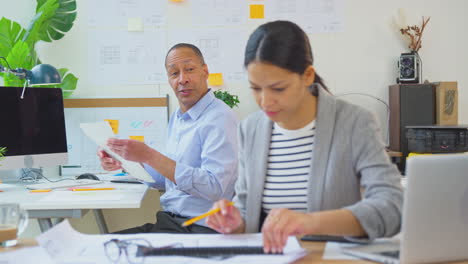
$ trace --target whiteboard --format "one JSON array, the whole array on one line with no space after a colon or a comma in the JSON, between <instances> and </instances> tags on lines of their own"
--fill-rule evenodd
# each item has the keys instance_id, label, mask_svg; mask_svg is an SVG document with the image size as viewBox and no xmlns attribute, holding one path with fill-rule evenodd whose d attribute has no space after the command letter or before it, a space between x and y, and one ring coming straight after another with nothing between
<instances>
[{"instance_id":1,"label":"whiteboard","mask_svg":"<svg viewBox=\"0 0 468 264\"><path fill-rule=\"evenodd\" d=\"M167 130L168 118L168 97L161 98L121 98L91 99L66 99L64 100L68 153L68 163L61 167L61 175L77 175L85 172L94 173L100 173L104 172L100 165L99 159L97 156L97 145L83 133L80 127L80 123L111 120L115 128L116 138L125 139L135 137L143 141L149 146L163 152L164 150Z\"/></svg>"}]
</instances>

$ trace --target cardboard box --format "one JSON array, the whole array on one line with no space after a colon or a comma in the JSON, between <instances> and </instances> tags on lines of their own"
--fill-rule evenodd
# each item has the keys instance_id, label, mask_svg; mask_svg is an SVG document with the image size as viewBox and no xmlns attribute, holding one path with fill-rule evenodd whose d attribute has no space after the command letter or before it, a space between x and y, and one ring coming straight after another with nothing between
<instances>
[{"instance_id":1,"label":"cardboard box","mask_svg":"<svg viewBox=\"0 0 468 264\"><path fill-rule=\"evenodd\" d=\"M458 93L457 82L437 82L433 84L436 86L436 112L435 110L436 118L436 125L458 125Z\"/></svg>"}]
</instances>

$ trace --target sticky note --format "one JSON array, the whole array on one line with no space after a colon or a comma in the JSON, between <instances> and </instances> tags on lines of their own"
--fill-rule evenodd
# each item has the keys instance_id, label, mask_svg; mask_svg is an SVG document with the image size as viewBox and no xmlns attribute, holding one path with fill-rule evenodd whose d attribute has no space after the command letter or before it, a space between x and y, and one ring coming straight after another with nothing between
<instances>
[{"instance_id":1,"label":"sticky note","mask_svg":"<svg viewBox=\"0 0 468 264\"><path fill-rule=\"evenodd\" d=\"M210 73L209 75L208 82L209 86L219 86L223 85L223 77L222 73Z\"/></svg>"},{"instance_id":2,"label":"sticky note","mask_svg":"<svg viewBox=\"0 0 468 264\"><path fill-rule=\"evenodd\" d=\"M119 130L119 120L104 119L106 120L104 121L107 121L110 125L114 133L114 134L118 134Z\"/></svg>"},{"instance_id":3,"label":"sticky note","mask_svg":"<svg viewBox=\"0 0 468 264\"><path fill-rule=\"evenodd\" d=\"M128 31L143 31L144 25L143 27L143 22L142 18L138 17L136 18L128 18Z\"/></svg>"},{"instance_id":4,"label":"sticky note","mask_svg":"<svg viewBox=\"0 0 468 264\"><path fill-rule=\"evenodd\" d=\"M130 139L137 140L141 142L144 142L144 136L129 136Z\"/></svg>"},{"instance_id":5,"label":"sticky note","mask_svg":"<svg viewBox=\"0 0 468 264\"><path fill-rule=\"evenodd\" d=\"M264 5L257 4L255 5L250 5L250 18L253 19L263 19L264 17Z\"/></svg>"},{"instance_id":6,"label":"sticky note","mask_svg":"<svg viewBox=\"0 0 468 264\"><path fill-rule=\"evenodd\" d=\"M182 2L185 0L168 0L171 2Z\"/></svg>"}]
</instances>

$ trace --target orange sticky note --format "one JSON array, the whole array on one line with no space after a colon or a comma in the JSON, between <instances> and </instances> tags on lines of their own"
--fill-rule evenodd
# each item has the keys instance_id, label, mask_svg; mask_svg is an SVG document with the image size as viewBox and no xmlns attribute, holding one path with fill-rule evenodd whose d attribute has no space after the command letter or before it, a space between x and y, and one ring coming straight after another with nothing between
<instances>
[{"instance_id":1,"label":"orange sticky note","mask_svg":"<svg viewBox=\"0 0 468 264\"><path fill-rule=\"evenodd\" d=\"M264 19L264 5L257 4L255 5L250 5L250 18L253 19Z\"/></svg>"},{"instance_id":2,"label":"orange sticky note","mask_svg":"<svg viewBox=\"0 0 468 264\"><path fill-rule=\"evenodd\" d=\"M141 142L144 142L144 136L129 136L130 139L137 140Z\"/></svg>"},{"instance_id":3,"label":"orange sticky note","mask_svg":"<svg viewBox=\"0 0 468 264\"><path fill-rule=\"evenodd\" d=\"M208 82L209 86L219 86L223 85L223 77L222 73L210 73L209 75Z\"/></svg>"},{"instance_id":4,"label":"orange sticky note","mask_svg":"<svg viewBox=\"0 0 468 264\"><path fill-rule=\"evenodd\" d=\"M118 134L119 130L119 120L104 119L106 120L104 121L107 121L110 125L114 133L114 134Z\"/></svg>"}]
</instances>

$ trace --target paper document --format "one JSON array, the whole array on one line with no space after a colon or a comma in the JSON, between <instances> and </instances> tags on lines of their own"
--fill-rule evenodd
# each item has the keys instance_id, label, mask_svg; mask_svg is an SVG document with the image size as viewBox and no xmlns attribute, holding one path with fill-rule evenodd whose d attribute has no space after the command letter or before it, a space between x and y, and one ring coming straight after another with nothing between
<instances>
[{"instance_id":1,"label":"paper document","mask_svg":"<svg viewBox=\"0 0 468 264\"><path fill-rule=\"evenodd\" d=\"M124 168L127 173L136 178L148 182L156 182L139 163L126 160L111 150L107 147L106 143L109 138L115 137L111 127L107 122L103 121L104 122L85 123L81 123L80 127L86 135L90 138L100 147L111 156L115 159L122 163L122 167Z\"/></svg>"},{"instance_id":2,"label":"paper document","mask_svg":"<svg viewBox=\"0 0 468 264\"><path fill-rule=\"evenodd\" d=\"M52 259L57 263L69 263L66 261L75 261L72 263L112 263L106 256L103 244L111 239L145 239L154 247L160 247L177 244L183 247L217 247L262 246L262 233L250 234L237 234L233 235L213 234L165 234L161 233L121 235L116 234L96 235L89 235L80 233L74 230L67 219L37 237L38 242L49 254ZM287 244L282 255L237 255L233 257L222 259L201 258L178 256L147 256L144 260L144 264L153 263L237 263L241 264L250 263L267 263L271 264L280 263L290 263L304 256L307 252L300 247L299 243L295 237L289 237ZM121 263L125 263L125 254L123 253L121 257Z\"/></svg>"},{"instance_id":3,"label":"paper document","mask_svg":"<svg viewBox=\"0 0 468 264\"><path fill-rule=\"evenodd\" d=\"M11 264L26 263L43 264L47 264L54 263L53 260L47 252L42 247L37 246L33 247L26 247L19 249L11 251L3 252L0 255L0 264Z\"/></svg>"}]
</instances>

